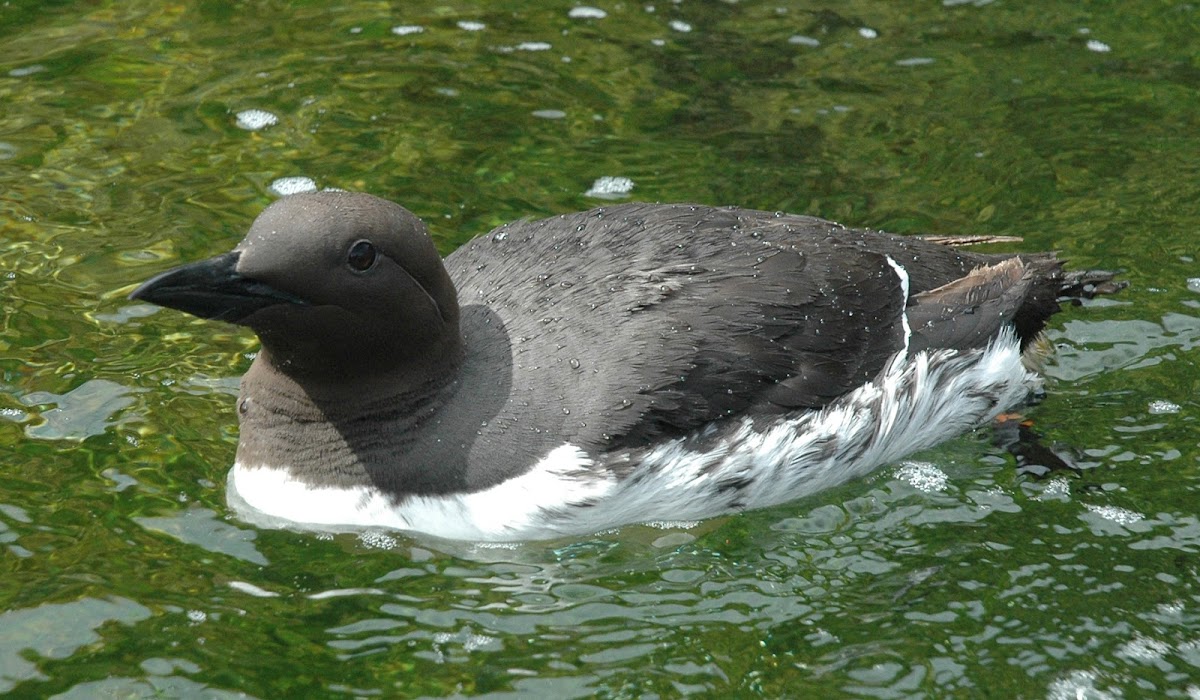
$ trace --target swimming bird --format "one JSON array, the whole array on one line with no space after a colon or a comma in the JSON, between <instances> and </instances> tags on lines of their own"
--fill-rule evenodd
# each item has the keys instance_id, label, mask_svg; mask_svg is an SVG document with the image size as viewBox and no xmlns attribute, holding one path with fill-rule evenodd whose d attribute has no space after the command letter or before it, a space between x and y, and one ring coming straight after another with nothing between
<instances>
[{"instance_id":1,"label":"swimming bird","mask_svg":"<svg viewBox=\"0 0 1200 700\"><path fill-rule=\"evenodd\" d=\"M138 287L130 297L252 329L262 344L240 385L238 445L227 496L238 516L261 525L326 530L377 527L416 531L451 539L510 541L584 535L635 522L686 521L787 502L867 474L878 467L972 429L1022 401L1039 379L1025 361L1062 296L1085 296L1111 283L1111 272L1067 273L1053 254L981 254L914 238L853 229L813 217L686 204L625 204L503 225L441 259L421 219L397 204L367 194L329 191L288 196L265 208L233 251L164 272Z\"/></svg>"}]
</instances>

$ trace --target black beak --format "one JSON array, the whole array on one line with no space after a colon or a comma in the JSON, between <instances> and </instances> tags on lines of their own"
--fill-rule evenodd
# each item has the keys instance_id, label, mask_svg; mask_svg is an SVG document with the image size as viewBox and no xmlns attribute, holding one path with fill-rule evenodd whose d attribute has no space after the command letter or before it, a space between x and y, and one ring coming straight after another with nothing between
<instances>
[{"instance_id":1,"label":"black beak","mask_svg":"<svg viewBox=\"0 0 1200 700\"><path fill-rule=\"evenodd\" d=\"M292 294L278 290L266 284L242 276L236 269L240 253L234 251L210 259L177 267L155 276L141 285L130 294L129 298L179 310L203 318L238 323L259 310L279 304L308 305L308 302Z\"/></svg>"}]
</instances>

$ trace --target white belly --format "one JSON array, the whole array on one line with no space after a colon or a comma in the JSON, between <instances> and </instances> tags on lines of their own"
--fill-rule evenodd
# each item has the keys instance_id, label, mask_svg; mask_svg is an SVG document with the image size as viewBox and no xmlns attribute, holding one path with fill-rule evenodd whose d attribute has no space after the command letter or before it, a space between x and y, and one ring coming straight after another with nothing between
<instances>
[{"instance_id":1,"label":"white belly","mask_svg":"<svg viewBox=\"0 0 1200 700\"><path fill-rule=\"evenodd\" d=\"M621 455L590 456L569 443L557 447L522 475L480 492L437 496L410 496L397 500L371 487L319 488L294 480L283 465L234 465L227 482L230 505L241 518L258 525L335 531L377 528L417 531L444 538L483 541L514 541L588 534L633 522L697 520L735 511L784 503L864 475L881 466L974 428L1022 400L1038 378L1023 367L1018 340L1007 329L984 351L898 354L878 377L820 410L779 417L771 421L737 418L709 425L694 436L668 441L649 451L622 479L603 466Z\"/></svg>"}]
</instances>

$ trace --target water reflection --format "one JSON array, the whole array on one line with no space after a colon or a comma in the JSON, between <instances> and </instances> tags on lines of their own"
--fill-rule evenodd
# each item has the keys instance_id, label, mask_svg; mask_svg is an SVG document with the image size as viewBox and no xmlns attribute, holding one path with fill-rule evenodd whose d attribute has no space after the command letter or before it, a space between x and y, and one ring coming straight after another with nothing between
<instances>
[{"instance_id":1,"label":"water reflection","mask_svg":"<svg viewBox=\"0 0 1200 700\"><path fill-rule=\"evenodd\" d=\"M1134 319L1094 321L1075 319L1067 320L1060 329L1047 333L1056 344L1055 361L1046 368L1046 375L1065 381L1076 381L1118 369L1138 369L1153 366L1173 357L1166 352L1174 349L1185 353L1200 346L1200 318L1175 312L1163 314L1160 321Z\"/></svg>"},{"instance_id":2,"label":"water reflection","mask_svg":"<svg viewBox=\"0 0 1200 700\"><path fill-rule=\"evenodd\" d=\"M69 658L82 648L101 642L101 637L97 630L108 623L113 622L130 625L150 617L151 611L143 605L121 597L108 599L85 598L65 603L46 603L29 608L8 610L0 613L0 688L0 692L9 692L22 681L47 679L30 656L57 659Z\"/></svg>"}]
</instances>

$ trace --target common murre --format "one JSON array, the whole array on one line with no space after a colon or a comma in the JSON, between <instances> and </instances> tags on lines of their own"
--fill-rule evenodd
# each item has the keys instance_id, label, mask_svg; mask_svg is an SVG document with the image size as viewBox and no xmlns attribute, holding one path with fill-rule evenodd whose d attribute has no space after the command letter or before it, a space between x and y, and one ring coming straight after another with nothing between
<instances>
[{"instance_id":1,"label":"common murre","mask_svg":"<svg viewBox=\"0 0 1200 700\"><path fill-rule=\"evenodd\" d=\"M519 540L585 534L631 522L692 520L785 502L840 483L973 428L1021 401L1038 378L1021 361L1063 296L1082 296L1112 284L1110 272L1065 273L1053 254L986 255L906 237L850 229L812 217L693 205L627 204L501 226L441 259L419 218L396 204L361 193L325 192L288 196L265 209L233 252L164 272L135 289L132 298L250 327L263 345L241 383L239 445L227 489L238 516L261 524L319 529L387 527L458 539Z\"/></svg>"}]
</instances>

